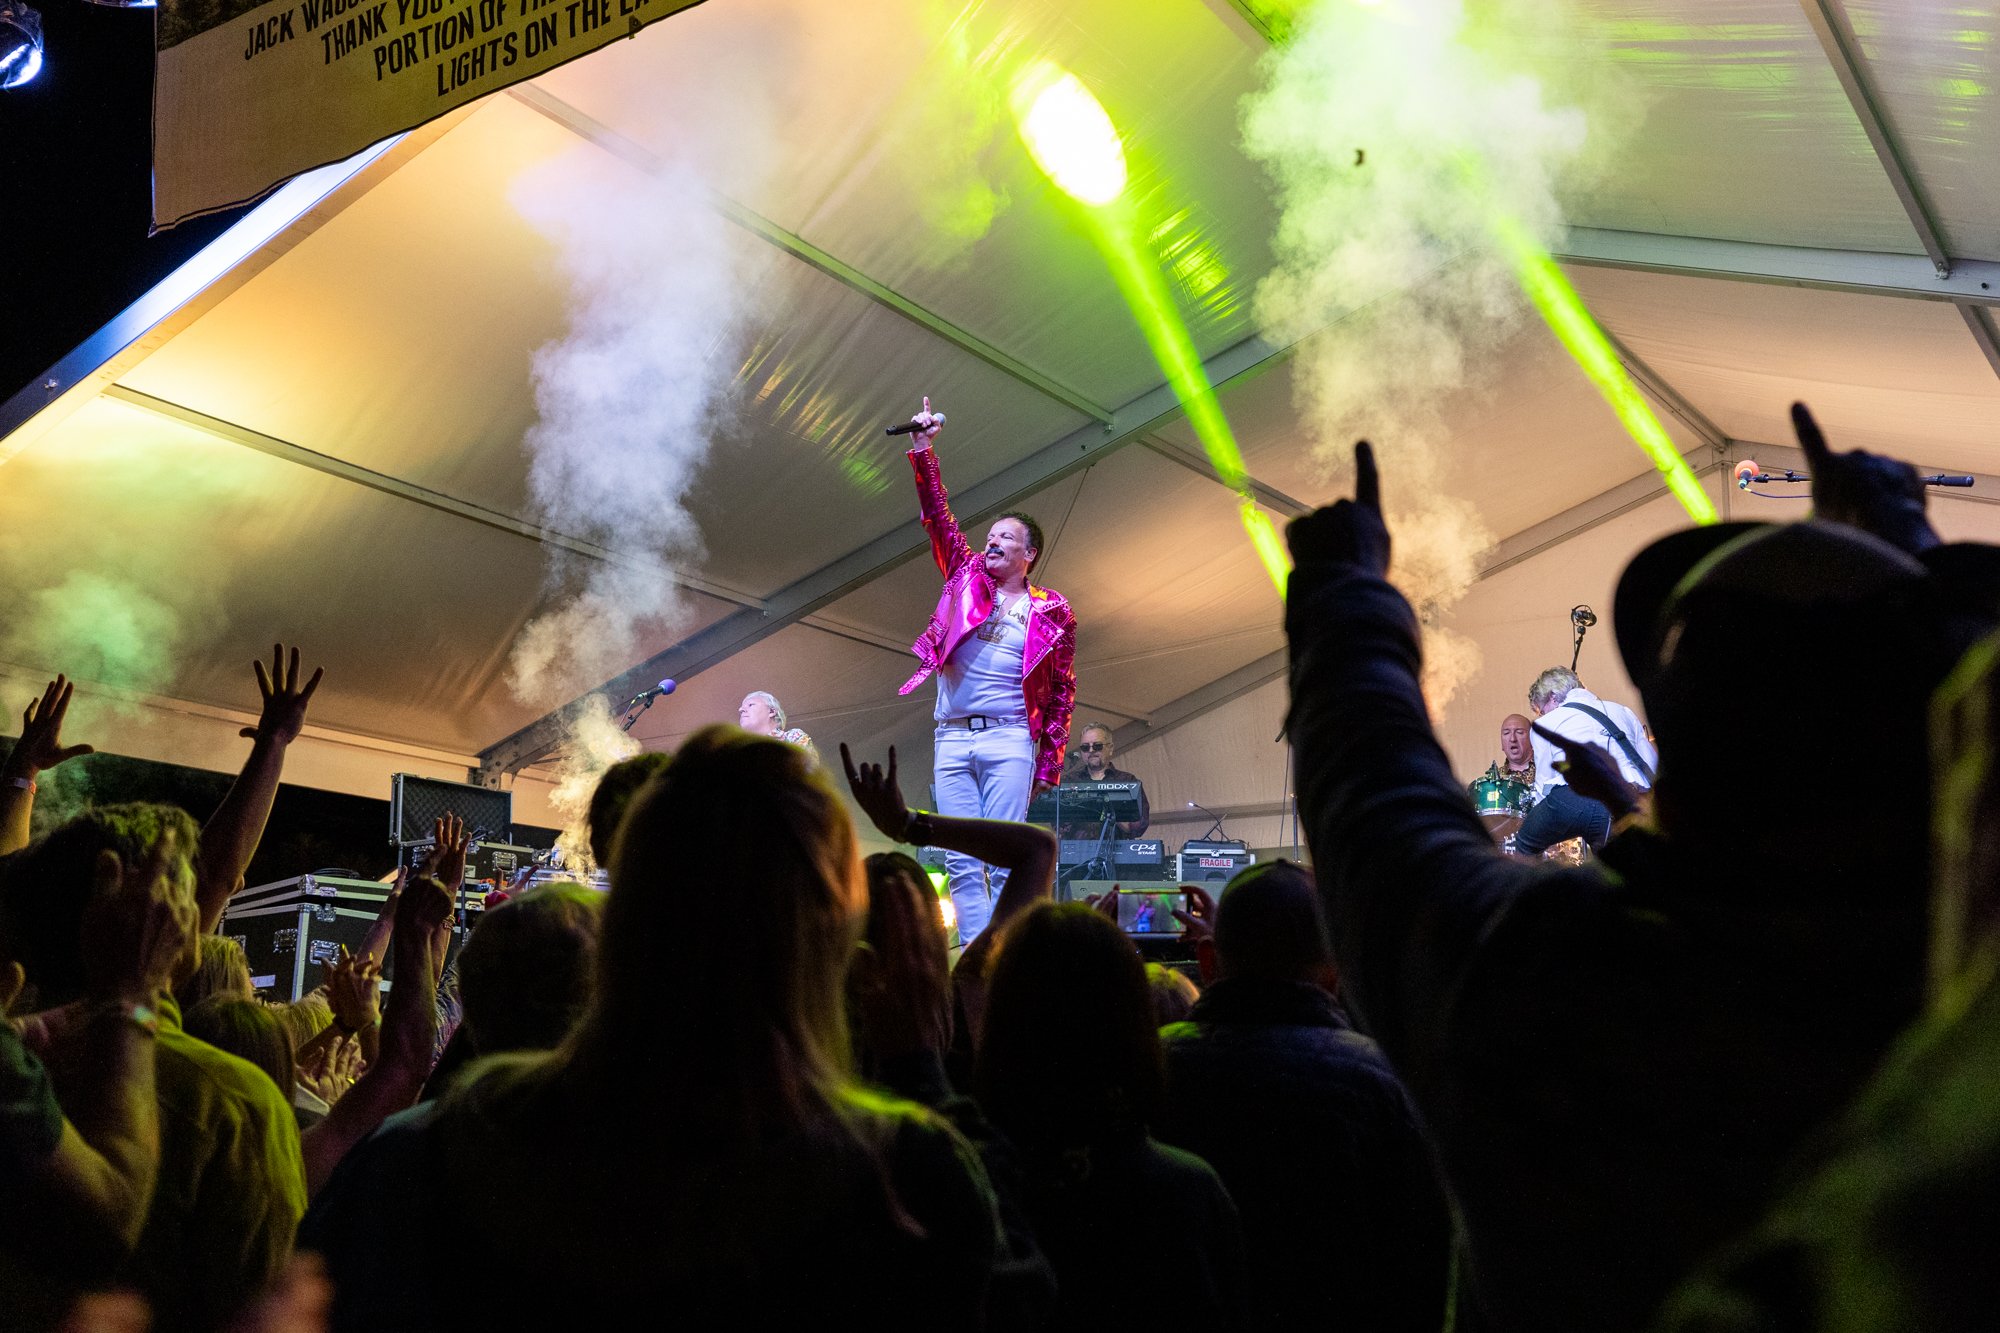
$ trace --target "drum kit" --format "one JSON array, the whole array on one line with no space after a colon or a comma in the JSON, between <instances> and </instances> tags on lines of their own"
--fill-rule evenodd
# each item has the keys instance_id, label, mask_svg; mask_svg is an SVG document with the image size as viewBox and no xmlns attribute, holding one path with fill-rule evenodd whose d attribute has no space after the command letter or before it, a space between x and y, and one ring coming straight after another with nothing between
<instances>
[{"instance_id":1,"label":"drum kit","mask_svg":"<svg viewBox=\"0 0 2000 1333\"><path fill-rule=\"evenodd\" d=\"M1488 774L1473 782L1470 789L1474 807L1497 847L1509 853L1514 851L1514 837L1521 825L1524 815L1533 803L1533 793L1530 784L1518 778ZM1542 859L1564 865L1579 865L1588 857L1583 839L1574 838L1547 848L1542 855Z\"/></svg>"},{"instance_id":2,"label":"drum kit","mask_svg":"<svg viewBox=\"0 0 2000 1333\"><path fill-rule=\"evenodd\" d=\"M1517 778L1488 775L1474 782L1471 787L1472 799L1476 810L1496 844L1505 848L1509 847L1526 811L1532 803L1532 793L1529 784Z\"/></svg>"}]
</instances>

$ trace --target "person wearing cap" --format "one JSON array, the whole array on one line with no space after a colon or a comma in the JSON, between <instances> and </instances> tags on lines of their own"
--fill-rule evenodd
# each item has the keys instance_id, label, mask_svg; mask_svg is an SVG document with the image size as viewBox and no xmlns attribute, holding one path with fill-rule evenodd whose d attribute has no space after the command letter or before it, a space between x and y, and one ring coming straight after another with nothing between
<instances>
[{"instance_id":1,"label":"person wearing cap","mask_svg":"<svg viewBox=\"0 0 2000 1333\"><path fill-rule=\"evenodd\" d=\"M1659 756L1637 713L1621 704L1602 699L1584 687L1573 670L1558 665L1542 672L1528 689L1528 699L1541 724L1532 735L1536 801L1515 836L1515 851L1528 857L1538 856L1550 846L1579 837L1593 850L1601 849L1610 835L1614 816L1606 805L1572 790L1562 769L1560 742L1549 737L1598 745L1611 752L1626 782L1643 790L1651 787Z\"/></svg>"},{"instance_id":2,"label":"person wearing cap","mask_svg":"<svg viewBox=\"0 0 2000 1333\"><path fill-rule=\"evenodd\" d=\"M937 685L933 779L939 813L953 817L1021 821L1033 797L1060 783L1075 698L1076 616L1062 594L1029 582L1044 546L1041 529L1029 515L1011 511L992 520L982 549L973 549L952 511L933 445L945 418L932 412L926 397L909 450L924 524L944 583L929 623L911 649L922 665L898 690L906 696L935 675ZM1008 872L959 852L946 851L945 862L961 941L969 946L988 922Z\"/></svg>"},{"instance_id":3,"label":"person wearing cap","mask_svg":"<svg viewBox=\"0 0 2000 1333\"><path fill-rule=\"evenodd\" d=\"M1466 1317L1495 1329L1639 1328L1695 1262L1755 1221L1811 1133L1851 1098L1920 1003L1924 974L1930 780L1924 728L1929 695L2000 601L1991 550L1946 558L1924 518L1914 470L1893 460L1831 453L1801 407L1795 416L1812 468L1818 522L1720 525L1671 534L1639 553L1620 578L1614 618L1621 655L1658 737L1651 825L1621 829L1592 864L1561 869L1512 860L1495 848L1464 797L1424 710L1418 619L1386 577L1391 547L1370 450L1357 448L1357 495L1293 523L1287 619L1298 796L1347 1000L1407 1084L1433 1140L1463 1228ZM1570 778L1617 774L1603 746L1564 741ZM1870 759L1866 788L1838 785L1857 752ZM1732 707L1747 680L1759 688L1755 717Z\"/></svg>"}]
</instances>

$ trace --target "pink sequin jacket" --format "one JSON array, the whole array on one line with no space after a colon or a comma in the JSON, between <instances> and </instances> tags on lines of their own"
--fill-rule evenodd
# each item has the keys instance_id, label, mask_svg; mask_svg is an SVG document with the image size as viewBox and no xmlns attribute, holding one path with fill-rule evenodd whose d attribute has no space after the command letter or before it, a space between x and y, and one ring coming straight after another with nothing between
<instances>
[{"instance_id":1,"label":"pink sequin jacket","mask_svg":"<svg viewBox=\"0 0 2000 1333\"><path fill-rule=\"evenodd\" d=\"M923 666L898 691L906 696L931 676L972 631L985 622L995 607L997 584L985 573L983 560L964 537L951 510L933 448L909 450L919 496L922 520L932 540L934 558L946 581L927 628L911 647ZM1075 698L1075 615L1062 594L1030 584L1030 604L1023 659L1023 696L1029 729L1036 742L1036 780L1053 784L1060 781Z\"/></svg>"}]
</instances>

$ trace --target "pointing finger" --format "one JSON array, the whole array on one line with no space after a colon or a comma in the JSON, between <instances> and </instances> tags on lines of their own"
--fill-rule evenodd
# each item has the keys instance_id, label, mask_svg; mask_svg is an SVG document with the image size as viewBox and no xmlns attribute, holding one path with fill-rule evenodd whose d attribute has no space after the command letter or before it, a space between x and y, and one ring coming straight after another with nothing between
<instances>
[{"instance_id":1,"label":"pointing finger","mask_svg":"<svg viewBox=\"0 0 2000 1333\"><path fill-rule=\"evenodd\" d=\"M1802 402L1795 402L1791 408L1791 418L1797 438L1810 466L1819 467L1832 453L1808 407Z\"/></svg>"},{"instance_id":2,"label":"pointing finger","mask_svg":"<svg viewBox=\"0 0 2000 1333\"><path fill-rule=\"evenodd\" d=\"M1380 515L1381 511L1379 476L1370 443L1363 439L1355 445L1356 475L1356 503Z\"/></svg>"}]
</instances>

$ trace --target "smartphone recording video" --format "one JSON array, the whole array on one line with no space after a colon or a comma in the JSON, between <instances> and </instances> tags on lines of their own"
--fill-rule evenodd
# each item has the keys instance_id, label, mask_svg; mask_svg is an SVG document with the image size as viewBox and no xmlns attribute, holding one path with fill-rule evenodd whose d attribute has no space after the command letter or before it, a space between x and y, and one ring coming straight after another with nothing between
<instances>
[{"instance_id":1,"label":"smartphone recording video","mask_svg":"<svg viewBox=\"0 0 2000 1333\"><path fill-rule=\"evenodd\" d=\"M1179 936L1183 930L1182 924L1175 918L1174 911L1182 905L1183 897L1181 890L1136 890L1123 887L1118 894L1118 924L1126 934L1136 936Z\"/></svg>"}]
</instances>

